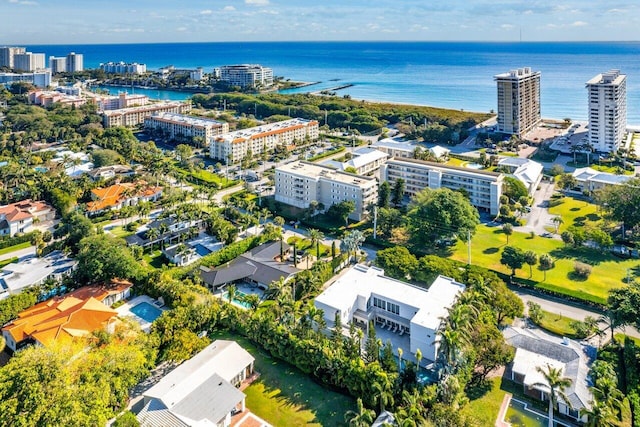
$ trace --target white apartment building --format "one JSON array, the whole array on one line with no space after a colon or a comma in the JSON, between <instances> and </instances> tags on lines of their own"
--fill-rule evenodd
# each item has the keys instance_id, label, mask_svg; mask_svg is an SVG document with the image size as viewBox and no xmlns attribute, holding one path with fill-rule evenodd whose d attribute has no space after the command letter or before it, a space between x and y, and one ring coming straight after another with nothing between
<instances>
[{"instance_id":1,"label":"white apartment building","mask_svg":"<svg viewBox=\"0 0 640 427\"><path fill-rule=\"evenodd\" d=\"M66 57L66 72L80 72L84 70L83 63L83 54L77 54L74 52L70 52Z\"/></svg>"},{"instance_id":2,"label":"white apartment building","mask_svg":"<svg viewBox=\"0 0 640 427\"><path fill-rule=\"evenodd\" d=\"M96 104L97 110L101 112L103 111L114 110L139 106L144 106L149 104L149 100L148 96L140 94L129 94L126 92L120 92L118 96L108 95L99 95L88 91L85 96L91 98L92 102Z\"/></svg>"},{"instance_id":3,"label":"white apartment building","mask_svg":"<svg viewBox=\"0 0 640 427\"><path fill-rule=\"evenodd\" d=\"M373 148L364 147L352 152L352 158L345 162L340 162L332 160L322 163L322 164L331 166L343 171L349 168L355 169L356 175L375 176L390 155Z\"/></svg>"},{"instance_id":4,"label":"white apartment building","mask_svg":"<svg viewBox=\"0 0 640 427\"><path fill-rule=\"evenodd\" d=\"M499 211L499 200L502 193L503 175L499 173L454 166L412 159L404 159L394 158L387 161L381 171L381 179L388 181L393 186L398 179L402 178L405 182L405 194L412 197L425 188L435 189L446 188L453 190L464 189L469 196L471 204L480 210L488 212L492 215L497 215Z\"/></svg>"},{"instance_id":5,"label":"white apartment building","mask_svg":"<svg viewBox=\"0 0 640 427\"><path fill-rule=\"evenodd\" d=\"M145 64L133 63L127 63L120 61L122 62L109 62L100 64L100 69L109 74L142 74L146 73L147 69Z\"/></svg>"},{"instance_id":6,"label":"white apartment building","mask_svg":"<svg viewBox=\"0 0 640 427\"><path fill-rule=\"evenodd\" d=\"M14 69L20 71L24 71L31 72L44 69L45 67L45 53L38 53L26 52L24 53L16 54L13 56L14 64Z\"/></svg>"},{"instance_id":7,"label":"white apartment building","mask_svg":"<svg viewBox=\"0 0 640 427\"><path fill-rule=\"evenodd\" d=\"M51 69L51 73L54 74L66 72L66 57L57 57L51 56L49 59L49 68Z\"/></svg>"},{"instance_id":8,"label":"white apartment building","mask_svg":"<svg viewBox=\"0 0 640 427\"><path fill-rule=\"evenodd\" d=\"M0 48L0 67L14 68L14 56L17 54L23 54L26 52L26 48L22 47L11 47L5 46Z\"/></svg>"},{"instance_id":9,"label":"white apartment building","mask_svg":"<svg viewBox=\"0 0 640 427\"><path fill-rule=\"evenodd\" d=\"M33 84L34 86L43 88L51 85L51 72L48 68L44 70L42 70L30 73L0 73L0 84L5 84L3 85L11 84L15 82L27 82Z\"/></svg>"},{"instance_id":10,"label":"white apartment building","mask_svg":"<svg viewBox=\"0 0 640 427\"><path fill-rule=\"evenodd\" d=\"M204 144L208 146L214 138L228 132L229 128L228 123L215 120L172 113L163 112L158 113L146 118L144 122L145 129L157 130L161 130L171 139L178 139L176 140L188 139L192 140L196 137L202 137Z\"/></svg>"},{"instance_id":11,"label":"white apartment building","mask_svg":"<svg viewBox=\"0 0 640 427\"><path fill-rule=\"evenodd\" d=\"M354 174L338 171L333 168L303 161L296 161L275 169L275 199L280 202L304 209L308 208L312 200L323 204L326 211L331 205L345 201L354 201L356 210L348 217L359 222L366 216L368 207L377 202L378 194L378 184L376 179L372 177L362 177Z\"/></svg>"},{"instance_id":12,"label":"white apartment building","mask_svg":"<svg viewBox=\"0 0 640 427\"><path fill-rule=\"evenodd\" d=\"M597 75L585 84L588 91L589 119L588 141L597 152L612 152L617 150L622 142L626 131L627 121L626 76L618 70L611 70L605 73Z\"/></svg>"},{"instance_id":13,"label":"white apartment building","mask_svg":"<svg viewBox=\"0 0 640 427\"><path fill-rule=\"evenodd\" d=\"M265 151L269 151L281 145L285 146L294 144L295 141L316 140L319 135L319 125L317 121L298 118L289 120L273 123L227 133L213 139L210 145L210 157L226 162L234 163L243 159L251 149L252 155L258 155Z\"/></svg>"},{"instance_id":14,"label":"white apartment building","mask_svg":"<svg viewBox=\"0 0 640 427\"><path fill-rule=\"evenodd\" d=\"M421 146L416 141L407 141L401 138L386 138L372 143L370 147L374 148L387 154L391 157L406 158L414 158L415 149Z\"/></svg>"},{"instance_id":15,"label":"white apartment building","mask_svg":"<svg viewBox=\"0 0 640 427\"><path fill-rule=\"evenodd\" d=\"M522 137L541 122L540 87L540 77L541 73L532 71L529 66L493 76L497 86L498 117L497 124L497 131Z\"/></svg>"},{"instance_id":16,"label":"white apartment building","mask_svg":"<svg viewBox=\"0 0 640 427\"><path fill-rule=\"evenodd\" d=\"M438 338L438 330L443 320L447 315L447 309L453 306L458 297L466 289L464 285L444 276L438 276L428 289L426 289L384 276L384 270L377 267L368 267L364 265L356 265L344 274L339 279L316 298L314 303L317 308L323 310L325 322L329 328L334 328L336 312L345 328L352 321L367 331L372 320L377 329L387 329L397 335L396 342L408 342L409 348L403 350L415 355L419 348L424 358L423 364L427 365L437 360L439 347Z\"/></svg>"},{"instance_id":17,"label":"white apartment building","mask_svg":"<svg viewBox=\"0 0 640 427\"><path fill-rule=\"evenodd\" d=\"M218 69L214 69L214 76L219 75L220 80L232 86L247 87L251 87L260 86L265 87L273 85L273 72L271 68L263 67L258 64L242 64L238 65L223 66Z\"/></svg>"},{"instance_id":18,"label":"white apartment building","mask_svg":"<svg viewBox=\"0 0 640 427\"><path fill-rule=\"evenodd\" d=\"M174 113L186 113L191 111L191 104L180 102L160 102L143 106L104 111L102 112L103 118L103 125L105 128L115 126L133 127L144 123L145 118L157 113L167 112Z\"/></svg>"}]
</instances>

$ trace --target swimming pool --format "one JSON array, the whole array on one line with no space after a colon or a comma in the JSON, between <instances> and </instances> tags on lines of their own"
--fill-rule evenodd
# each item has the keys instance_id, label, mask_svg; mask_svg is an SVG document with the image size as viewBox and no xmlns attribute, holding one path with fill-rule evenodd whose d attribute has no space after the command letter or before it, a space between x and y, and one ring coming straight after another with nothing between
<instances>
[{"instance_id":1,"label":"swimming pool","mask_svg":"<svg viewBox=\"0 0 640 427\"><path fill-rule=\"evenodd\" d=\"M201 244L198 244L194 246L194 248L197 254L201 256L205 256L211 253L212 251L208 249L208 248Z\"/></svg>"},{"instance_id":2,"label":"swimming pool","mask_svg":"<svg viewBox=\"0 0 640 427\"><path fill-rule=\"evenodd\" d=\"M532 411L527 408L527 404L515 399L511 399L505 416L504 421L510 423L512 427L546 427L548 424L548 418L542 415ZM559 424L553 423L557 426Z\"/></svg>"},{"instance_id":3,"label":"swimming pool","mask_svg":"<svg viewBox=\"0 0 640 427\"><path fill-rule=\"evenodd\" d=\"M150 323L151 323L155 320L162 314L162 310L159 309L151 304L143 301L128 310L133 313L137 316Z\"/></svg>"},{"instance_id":4,"label":"swimming pool","mask_svg":"<svg viewBox=\"0 0 640 427\"><path fill-rule=\"evenodd\" d=\"M232 301L235 304L243 307L244 308L251 308L251 305L244 301L244 297L248 295L243 292L239 291L236 291L236 294ZM225 291L222 295L222 299L223 299L228 302L229 300L228 295L228 291Z\"/></svg>"}]
</instances>

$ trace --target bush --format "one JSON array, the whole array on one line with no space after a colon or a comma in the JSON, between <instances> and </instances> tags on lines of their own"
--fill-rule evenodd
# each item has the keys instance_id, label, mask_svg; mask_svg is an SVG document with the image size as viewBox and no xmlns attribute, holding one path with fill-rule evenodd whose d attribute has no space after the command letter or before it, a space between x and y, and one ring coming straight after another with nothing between
<instances>
[{"instance_id":1,"label":"bush","mask_svg":"<svg viewBox=\"0 0 640 427\"><path fill-rule=\"evenodd\" d=\"M589 277L592 271L592 267L590 265L577 261L574 264L574 273L579 277L585 279Z\"/></svg>"}]
</instances>

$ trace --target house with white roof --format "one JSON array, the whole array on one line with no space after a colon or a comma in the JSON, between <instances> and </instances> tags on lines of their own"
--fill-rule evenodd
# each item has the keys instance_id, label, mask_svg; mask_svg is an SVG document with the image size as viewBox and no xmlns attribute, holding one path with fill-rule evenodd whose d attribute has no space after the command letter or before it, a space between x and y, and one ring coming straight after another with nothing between
<instances>
[{"instance_id":1,"label":"house with white roof","mask_svg":"<svg viewBox=\"0 0 640 427\"><path fill-rule=\"evenodd\" d=\"M164 376L159 382L144 393L144 406L136 416L142 427L187 426L217 426L226 427L231 425L231 416L239 412L245 412L245 394L237 389L243 381L253 374L254 358L235 341L217 340L200 352Z\"/></svg>"},{"instance_id":2,"label":"house with white roof","mask_svg":"<svg viewBox=\"0 0 640 427\"><path fill-rule=\"evenodd\" d=\"M635 177L632 175L619 175L597 171L589 167L577 168L572 174L576 181L576 187L570 191L579 191L583 193L587 192L590 193L612 185L620 185L625 183Z\"/></svg>"},{"instance_id":3,"label":"house with white roof","mask_svg":"<svg viewBox=\"0 0 640 427\"><path fill-rule=\"evenodd\" d=\"M76 268L78 262L66 256L60 251L55 251L41 258L34 256L23 258L18 263L11 263L3 267L0 273L0 299L6 298L10 295L19 293L26 288L44 283L49 278L59 280L68 275Z\"/></svg>"},{"instance_id":4,"label":"house with white roof","mask_svg":"<svg viewBox=\"0 0 640 427\"><path fill-rule=\"evenodd\" d=\"M340 317L342 324L347 325L352 322L368 331L370 320L376 325L393 332L400 336L409 335L409 350L413 355L420 349L426 364L436 361L439 347L437 340L439 326L458 297L466 289L464 285L444 276L438 276L428 289L419 287L384 276L384 270L377 267L368 267L364 265L356 265L318 296L315 300L316 308L323 310L327 327L333 327L336 314Z\"/></svg>"},{"instance_id":5,"label":"house with white roof","mask_svg":"<svg viewBox=\"0 0 640 427\"><path fill-rule=\"evenodd\" d=\"M345 162L341 162L329 160L329 161L323 163L323 165L335 167L338 170L345 171L349 168L353 168L356 174L370 176L376 174L380 168L386 161L389 155L381 151L371 148L365 147L352 152L352 158Z\"/></svg>"},{"instance_id":6,"label":"house with white roof","mask_svg":"<svg viewBox=\"0 0 640 427\"><path fill-rule=\"evenodd\" d=\"M539 330L525 329L514 327L507 327L503 332L506 342L516 349L514 359L504 374L512 381L523 386L523 392L528 396L545 401L549 399L549 391L548 387L536 385L545 383L544 378L537 368L547 370L548 366L561 370L561 376L571 379L571 384L565 391L569 403L558 397L558 408L560 413L583 422L587 422L587 416L580 416L580 410L590 408L593 397L589 388L588 374L596 353L593 347L584 346L577 342L569 339L552 336Z\"/></svg>"},{"instance_id":7,"label":"house with white roof","mask_svg":"<svg viewBox=\"0 0 640 427\"><path fill-rule=\"evenodd\" d=\"M414 158L414 155L416 148L421 147L416 141L407 141L399 137L394 138L386 138L373 143L370 147L383 152L389 155L389 157L406 158Z\"/></svg>"},{"instance_id":8,"label":"house with white roof","mask_svg":"<svg viewBox=\"0 0 640 427\"><path fill-rule=\"evenodd\" d=\"M439 160L448 158L448 157L450 153L452 151L444 147L437 145L430 148L428 148L428 150L435 159Z\"/></svg>"},{"instance_id":9,"label":"house with white roof","mask_svg":"<svg viewBox=\"0 0 640 427\"><path fill-rule=\"evenodd\" d=\"M543 165L539 163L526 158L512 157L505 157L498 161L498 168L503 169L524 184L528 191L529 195L533 195L542 179L543 173Z\"/></svg>"}]
</instances>

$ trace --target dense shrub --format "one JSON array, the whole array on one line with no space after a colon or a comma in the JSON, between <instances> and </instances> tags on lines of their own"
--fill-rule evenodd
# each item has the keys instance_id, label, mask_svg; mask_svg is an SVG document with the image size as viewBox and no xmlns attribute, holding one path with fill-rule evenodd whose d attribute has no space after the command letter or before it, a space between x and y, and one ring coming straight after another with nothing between
<instances>
[{"instance_id":1,"label":"dense shrub","mask_svg":"<svg viewBox=\"0 0 640 427\"><path fill-rule=\"evenodd\" d=\"M584 279L588 278L592 271L592 267L590 265L577 261L574 264L574 273L579 277Z\"/></svg>"}]
</instances>

